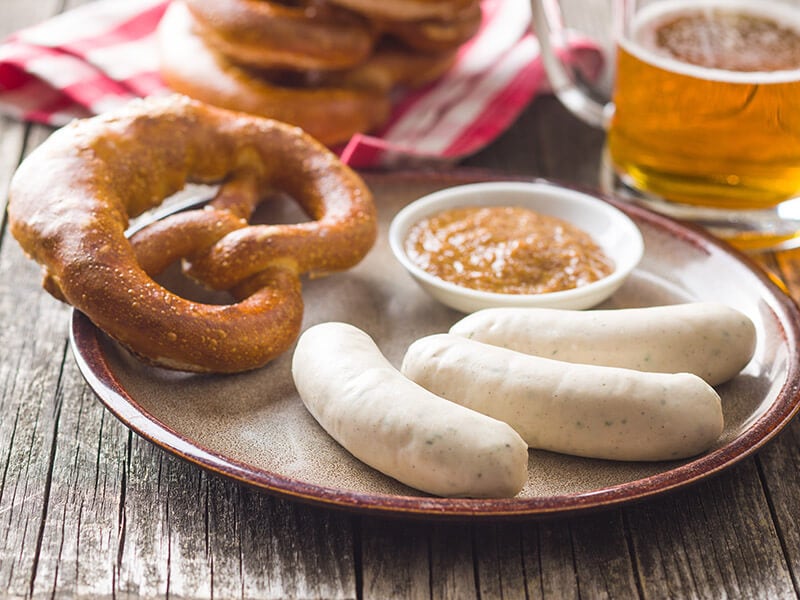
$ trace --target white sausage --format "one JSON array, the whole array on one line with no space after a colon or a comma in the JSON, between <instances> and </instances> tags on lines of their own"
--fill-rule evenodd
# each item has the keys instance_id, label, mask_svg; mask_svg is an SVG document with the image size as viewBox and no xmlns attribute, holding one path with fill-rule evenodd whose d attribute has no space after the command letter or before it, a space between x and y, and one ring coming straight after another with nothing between
<instances>
[{"instance_id":1,"label":"white sausage","mask_svg":"<svg viewBox=\"0 0 800 600\"><path fill-rule=\"evenodd\" d=\"M753 355L756 343L756 331L753 322L740 312L721 303L686 303L674 305L628 309L579 311L529 308L502 308L481 310L467 316L452 326L449 333L534 355L571 362L621 367L653 372L671 373L686 372L696 374L713 386L729 380L745 367Z\"/></svg>"},{"instance_id":2,"label":"white sausage","mask_svg":"<svg viewBox=\"0 0 800 600\"><path fill-rule=\"evenodd\" d=\"M516 495L527 481L528 447L513 429L506 424L438 397L402 376L383 355L370 337L358 328L344 323L331 322L314 326L305 331L300 338L293 356L292 373L299 394L309 411L330 435L357 458L376 469L410 486L439 496L508 497Z\"/></svg>"},{"instance_id":3,"label":"white sausage","mask_svg":"<svg viewBox=\"0 0 800 600\"><path fill-rule=\"evenodd\" d=\"M618 368L575 364L533 356L447 334L437 334L417 340L407 350L401 369L405 375L436 394L508 423L517 430L530 447L586 457L639 461L677 459L695 455L708 449L722 433L723 421L720 399L716 391L699 377L689 374L658 374Z\"/></svg>"}]
</instances>

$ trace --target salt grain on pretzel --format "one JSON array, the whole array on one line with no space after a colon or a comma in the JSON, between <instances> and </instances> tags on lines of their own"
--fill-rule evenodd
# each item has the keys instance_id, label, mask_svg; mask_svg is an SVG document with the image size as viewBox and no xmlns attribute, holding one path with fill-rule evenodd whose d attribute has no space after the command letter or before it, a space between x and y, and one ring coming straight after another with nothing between
<instances>
[{"instance_id":1,"label":"salt grain on pretzel","mask_svg":"<svg viewBox=\"0 0 800 600\"><path fill-rule=\"evenodd\" d=\"M234 372L260 367L287 349L299 333L303 308L299 275L304 271L326 272L346 269L358 263L370 249L376 237L376 217L371 195L361 179L326 149L297 128L277 122L216 109L179 96L138 101L117 112L72 123L58 131L24 160L12 179L8 209L11 231L26 252L44 267L47 290L84 312L98 327L148 362L169 368L202 372ZM227 306L203 304L179 297L152 280L153 275L179 258L201 257L224 246L234 248L238 264L218 265L236 302ZM208 209L179 213L128 240L125 235L129 218L156 206L188 182L221 183L220 192ZM284 191L297 201L313 220L297 224L258 226L259 235L249 236L248 216L269 190ZM247 263L246 248L257 250L258 268ZM242 232L247 241L240 247Z\"/></svg>"}]
</instances>

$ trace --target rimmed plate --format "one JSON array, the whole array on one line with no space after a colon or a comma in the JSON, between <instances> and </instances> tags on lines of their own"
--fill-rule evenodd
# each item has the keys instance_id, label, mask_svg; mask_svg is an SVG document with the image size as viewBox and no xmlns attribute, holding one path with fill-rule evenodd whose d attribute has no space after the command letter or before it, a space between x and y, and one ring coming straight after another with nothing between
<instances>
[{"instance_id":1,"label":"rimmed plate","mask_svg":"<svg viewBox=\"0 0 800 600\"><path fill-rule=\"evenodd\" d=\"M759 340L754 358L737 378L719 387L726 420L725 430L717 445L704 455L686 461L651 463L627 463L576 458L540 451L530 451L528 483L519 496L509 499L454 499L430 497L410 489L360 463L336 444L307 413L294 389L290 374L291 351L258 371L232 376L202 376L169 372L144 366L104 335L81 313L73 313L72 346L81 371L103 404L135 433L192 463L280 495L325 506L379 514L447 518L533 517L613 506L685 486L723 470L757 450L776 435L798 411L800 378L797 343L800 338L800 315L795 304L747 258L700 231L636 207L616 204L639 225L646 243L643 260L622 288L601 306L609 308L653 305L696 300L722 301L748 314L757 326ZM382 229L372 253L352 271L304 282L305 327L321 321L346 320L371 334L389 359L397 365L410 342L424 335L444 331L462 315L429 297L392 258L385 234L392 216L409 201L446 186L499 178L485 173L455 171L450 173L366 174L366 178L375 193ZM270 220L294 219L292 212L276 207Z\"/></svg>"}]
</instances>

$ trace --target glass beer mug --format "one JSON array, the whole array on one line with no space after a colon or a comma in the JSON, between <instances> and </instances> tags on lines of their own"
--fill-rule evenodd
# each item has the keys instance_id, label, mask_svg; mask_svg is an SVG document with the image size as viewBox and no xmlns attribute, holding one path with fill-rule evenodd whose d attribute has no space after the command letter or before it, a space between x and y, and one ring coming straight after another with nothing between
<instances>
[{"instance_id":1,"label":"glass beer mug","mask_svg":"<svg viewBox=\"0 0 800 600\"><path fill-rule=\"evenodd\" d=\"M661 212L700 224L743 249L752 251L800 246L800 0L532 0L534 28L541 47L542 58L557 97L576 115L608 132L602 180L605 188ZM587 82L569 61L562 60L568 39L578 30L594 39L613 69L604 81ZM598 35L598 17L607 36Z\"/></svg>"}]
</instances>

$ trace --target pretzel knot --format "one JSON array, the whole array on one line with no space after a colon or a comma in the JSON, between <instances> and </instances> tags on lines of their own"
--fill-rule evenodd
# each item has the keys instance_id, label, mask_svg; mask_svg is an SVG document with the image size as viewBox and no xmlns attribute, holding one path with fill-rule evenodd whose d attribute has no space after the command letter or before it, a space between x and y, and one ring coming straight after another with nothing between
<instances>
[{"instance_id":1,"label":"pretzel knot","mask_svg":"<svg viewBox=\"0 0 800 600\"><path fill-rule=\"evenodd\" d=\"M213 108L179 96L134 102L123 110L74 123L55 133L22 163L12 179L9 207L11 230L26 252L45 268L45 289L84 312L97 326L146 361L167 368L201 372L237 372L262 366L289 348L299 333L303 311L300 275L311 272L324 273L351 268L369 251L377 235L373 198L361 179L326 149L298 129L278 122ZM177 213L140 230L129 239L124 236L129 218L156 206L188 182L221 183L216 197L203 209ZM227 305L200 304L178 296L151 279L180 258L188 275L213 289L230 291L235 303ZM296 224L250 225L248 221L258 204L277 190L294 198L311 220Z\"/></svg>"}]
</instances>

